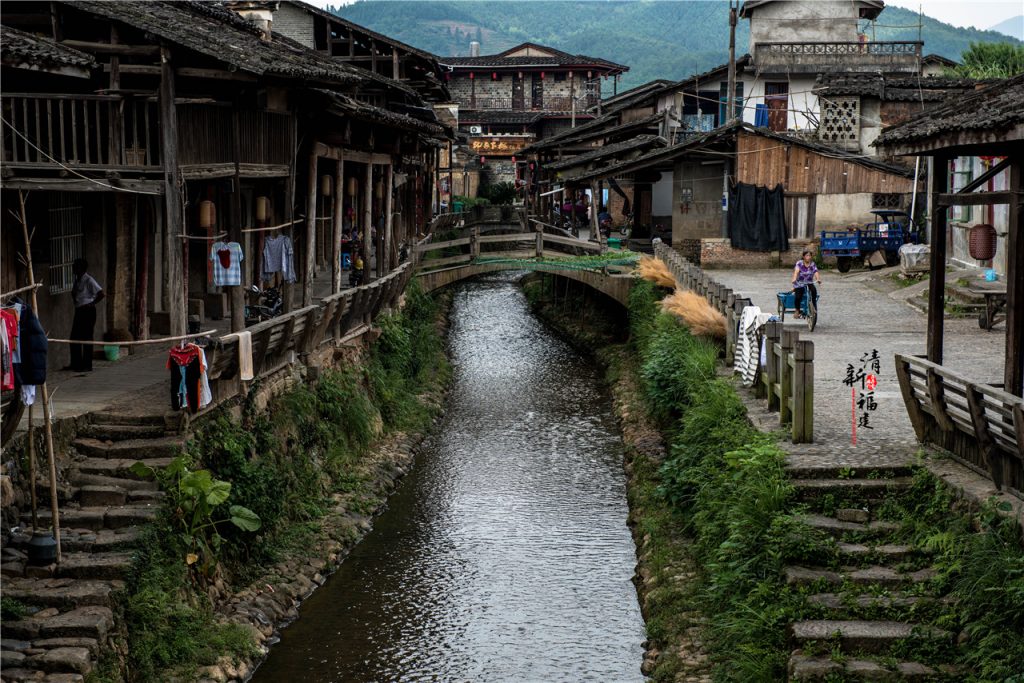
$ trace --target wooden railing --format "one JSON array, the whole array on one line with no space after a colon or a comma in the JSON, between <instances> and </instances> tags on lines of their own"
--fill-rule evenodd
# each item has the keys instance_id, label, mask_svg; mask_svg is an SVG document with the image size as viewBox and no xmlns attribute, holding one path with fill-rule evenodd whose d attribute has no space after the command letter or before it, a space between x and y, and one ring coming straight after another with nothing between
<instances>
[{"instance_id":1,"label":"wooden railing","mask_svg":"<svg viewBox=\"0 0 1024 683\"><path fill-rule=\"evenodd\" d=\"M896 369L903 397L912 425L919 440L945 449L976 471L990 477L996 486L1024 498L1024 399L992 385L973 381L942 366L918 357L896 354Z\"/></svg>"},{"instance_id":2,"label":"wooden railing","mask_svg":"<svg viewBox=\"0 0 1024 683\"><path fill-rule=\"evenodd\" d=\"M755 396L767 400L768 409L779 412L780 425L790 425L792 443L813 443L814 350L813 342L799 339L799 333L793 330L782 330L782 323L767 323L765 331L768 346L767 363L754 387ZM743 309L751 304L751 299L738 296L729 288L714 280L704 271L666 244L658 242L655 246L655 256L665 262L679 286L704 296L708 303L726 317L726 363L732 365L738 337L738 327Z\"/></svg>"},{"instance_id":3,"label":"wooden railing","mask_svg":"<svg viewBox=\"0 0 1024 683\"><path fill-rule=\"evenodd\" d=\"M415 246L416 261L420 271L441 269L470 264L483 257L523 259L579 255L589 253L601 253L604 247L598 243L547 233L541 228L525 232L504 232L484 235L481 226L466 227L467 236L441 241L431 241ZM446 256L432 257L428 255L443 250L457 250L461 253Z\"/></svg>"},{"instance_id":4,"label":"wooden railing","mask_svg":"<svg viewBox=\"0 0 1024 683\"><path fill-rule=\"evenodd\" d=\"M385 309L395 307L415 268L412 262L406 262L386 276L369 284L328 296L318 303L246 328L252 337L252 356L255 379L267 377L320 346L353 334L370 323ZM229 334L218 339L207 350L208 375L217 398L228 396L238 375L239 365L238 334ZM216 386L223 383L223 388Z\"/></svg>"},{"instance_id":5,"label":"wooden railing","mask_svg":"<svg viewBox=\"0 0 1024 683\"><path fill-rule=\"evenodd\" d=\"M2 157L5 163L23 166L53 166L57 161L73 167L136 168L155 168L160 166L160 122L155 98L134 98L109 95L5 94L2 100L3 119L10 125L4 125Z\"/></svg>"}]
</instances>

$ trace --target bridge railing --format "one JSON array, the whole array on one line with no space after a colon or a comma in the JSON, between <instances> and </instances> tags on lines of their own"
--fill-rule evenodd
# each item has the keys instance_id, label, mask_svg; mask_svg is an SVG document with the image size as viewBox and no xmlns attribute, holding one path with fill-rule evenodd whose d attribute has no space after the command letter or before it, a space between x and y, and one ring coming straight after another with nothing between
<instances>
[{"instance_id":1,"label":"bridge railing","mask_svg":"<svg viewBox=\"0 0 1024 683\"><path fill-rule=\"evenodd\" d=\"M813 410L814 352L813 341L801 340L796 330L782 330L782 323L767 323L765 329L767 365L759 370L759 376L754 385L755 396L765 400L770 410L779 412L780 425L789 424L793 443L813 443ZM739 296L731 289L716 281L698 266L664 243L657 243L654 254L667 265L679 287L699 294L726 318L726 364L732 365L739 336L738 328L743 309L752 304L749 298Z\"/></svg>"},{"instance_id":2,"label":"bridge railing","mask_svg":"<svg viewBox=\"0 0 1024 683\"><path fill-rule=\"evenodd\" d=\"M991 478L995 485L1024 498L1024 399L992 385L974 381L943 366L918 357L897 354L895 358L897 375L908 414L919 441L934 444L948 451L976 471Z\"/></svg>"},{"instance_id":3,"label":"bridge railing","mask_svg":"<svg viewBox=\"0 0 1024 683\"><path fill-rule=\"evenodd\" d=\"M493 234L485 234L481 226L471 226L466 237L420 243L415 247L416 261L419 270L433 270L470 264L484 258L540 259L552 257L602 253L604 249L602 245L568 236L546 233L542 229L520 232L497 232Z\"/></svg>"}]
</instances>

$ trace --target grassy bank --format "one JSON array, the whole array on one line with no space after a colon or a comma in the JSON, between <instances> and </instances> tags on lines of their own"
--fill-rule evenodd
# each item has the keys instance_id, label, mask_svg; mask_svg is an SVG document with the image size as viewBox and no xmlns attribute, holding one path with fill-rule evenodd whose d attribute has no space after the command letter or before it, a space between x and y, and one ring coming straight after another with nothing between
<instances>
[{"instance_id":1,"label":"grassy bank","mask_svg":"<svg viewBox=\"0 0 1024 683\"><path fill-rule=\"evenodd\" d=\"M623 425L629 473L630 508L640 559L640 591L653 658L646 666L654 681L705 680L704 654L710 660L714 681L786 681L786 665L792 647L786 637L789 623L825 616L805 599L824 586L790 587L784 580L785 566L817 563L838 567L841 561L835 540L801 523L800 516L808 511L829 513L839 507L858 507L862 501L825 499L812 503L799 502L784 467L783 453L774 438L752 428L733 383L715 373L720 350L712 343L693 336L674 318L661 313L658 302L664 292L642 280L634 286L629 307L629 343L605 345L597 356L606 365ZM900 524L896 537L922 551L906 564L907 571L929 566L937 572L934 580L916 589L923 595L947 597L913 613L915 622L948 630L954 637L943 646L911 639L893 655L937 667L952 666L950 680L1024 682L1024 558L1019 527L991 507L975 511L956 504L947 487L921 467L910 490L887 498L878 510L882 518ZM535 291L531 298L537 311L587 348L595 348L593 341L612 338L608 331L588 330L573 306L559 306ZM842 660L846 655L827 641L811 645L810 652ZM659 433L664 446L653 447L647 423ZM867 611L857 617L879 618Z\"/></svg>"},{"instance_id":2,"label":"grassy bank","mask_svg":"<svg viewBox=\"0 0 1024 683\"><path fill-rule=\"evenodd\" d=\"M110 656L91 677L94 682L191 680L201 666L212 664L225 653L241 659L254 657L256 645L248 628L224 622L215 615L213 600L226 597L236 587L245 586L268 567L291 556L303 557L319 534L324 514L341 499L353 513L370 514L382 500L374 463L366 458L374 443L392 433L424 431L438 408L420 397L446 383L449 371L444 354L440 303L412 287L402 312L379 320L380 338L355 361L300 385L259 410L250 402L242 406L241 417L227 410L205 421L189 442L182 466L191 471L208 471L211 481L229 484L229 494L212 498L216 503L209 515L212 525L202 528L182 513L182 494L170 491L160 520L151 526L139 552L122 604L124 629L118 655ZM246 530L229 522L239 506L251 511L260 519L257 531Z\"/></svg>"}]
</instances>

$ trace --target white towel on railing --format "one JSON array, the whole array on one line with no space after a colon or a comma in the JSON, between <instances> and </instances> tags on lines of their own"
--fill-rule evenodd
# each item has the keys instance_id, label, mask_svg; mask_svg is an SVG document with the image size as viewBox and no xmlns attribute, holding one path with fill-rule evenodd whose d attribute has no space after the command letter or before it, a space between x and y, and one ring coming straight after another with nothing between
<instances>
[{"instance_id":1,"label":"white towel on railing","mask_svg":"<svg viewBox=\"0 0 1024 683\"><path fill-rule=\"evenodd\" d=\"M254 379L252 348L251 332L247 331L237 332L238 342L238 356L240 379L244 381L250 381Z\"/></svg>"},{"instance_id":2,"label":"white towel on railing","mask_svg":"<svg viewBox=\"0 0 1024 683\"><path fill-rule=\"evenodd\" d=\"M734 367L736 372L740 373L744 386L752 386L756 376L758 365L761 361L762 350L758 340L758 332L761 328L773 315L764 313L756 306L747 306L742 309L737 332L737 341L735 349Z\"/></svg>"}]
</instances>

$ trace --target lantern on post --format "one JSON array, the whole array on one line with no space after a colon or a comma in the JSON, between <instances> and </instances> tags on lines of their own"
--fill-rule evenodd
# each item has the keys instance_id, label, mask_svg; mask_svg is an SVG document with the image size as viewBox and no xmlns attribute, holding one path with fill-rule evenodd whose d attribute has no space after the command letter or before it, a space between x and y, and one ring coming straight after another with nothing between
<instances>
[{"instance_id":1,"label":"lantern on post","mask_svg":"<svg viewBox=\"0 0 1024 683\"><path fill-rule=\"evenodd\" d=\"M332 176L328 175L323 175L320 177L321 189L321 195L324 197L328 197L332 196L333 180Z\"/></svg>"},{"instance_id":2,"label":"lantern on post","mask_svg":"<svg viewBox=\"0 0 1024 683\"><path fill-rule=\"evenodd\" d=\"M264 223L267 221L270 211L270 205L269 198L265 196L256 197L255 204L255 219L259 222Z\"/></svg>"},{"instance_id":3,"label":"lantern on post","mask_svg":"<svg viewBox=\"0 0 1024 683\"><path fill-rule=\"evenodd\" d=\"M210 229L216 224L216 212L214 202L209 200L205 200L200 202L198 207L199 211L199 227L203 229Z\"/></svg>"},{"instance_id":4,"label":"lantern on post","mask_svg":"<svg viewBox=\"0 0 1024 683\"><path fill-rule=\"evenodd\" d=\"M348 178L347 191L349 197L355 197L358 191L358 179L354 176L350 176L349 180Z\"/></svg>"},{"instance_id":5,"label":"lantern on post","mask_svg":"<svg viewBox=\"0 0 1024 683\"><path fill-rule=\"evenodd\" d=\"M997 234L995 228L990 224L976 224L971 229L969 233L969 252L971 257L979 261L986 261L994 258L997 250Z\"/></svg>"}]
</instances>

